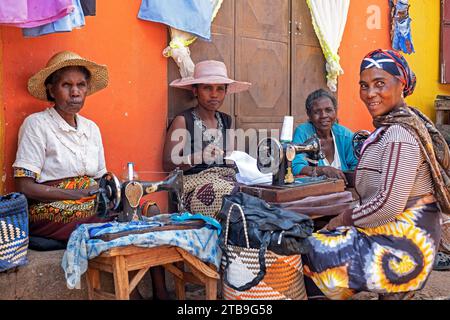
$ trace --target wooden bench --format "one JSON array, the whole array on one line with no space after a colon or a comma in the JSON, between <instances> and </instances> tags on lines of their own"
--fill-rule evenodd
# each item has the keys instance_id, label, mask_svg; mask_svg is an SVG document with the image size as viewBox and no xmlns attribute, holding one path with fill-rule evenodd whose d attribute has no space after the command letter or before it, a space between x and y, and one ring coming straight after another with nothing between
<instances>
[{"instance_id":1,"label":"wooden bench","mask_svg":"<svg viewBox=\"0 0 450 320\"><path fill-rule=\"evenodd\" d=\"M99 256L89 261L87 275L88 296L90 300L99 299L106 299L129 300L130 294L142 279L150 267L158 266L162 266L174 276L175 284L175 292L178 300L185 300L185 285L187 282L205 285L206 300L217 300L217 285L220 277L213 265L208 265L186 251L178 247L170 246L161 246L150 248L144 248L133 246L121 247L113 248L103 253ZM113 274L114 282L114 294L102 290L100 280L100 272L107 272ZM129 277L129 271L138 271L131 280ZM183 271L185 266L189 267L190 272Z\"/></svg>"}]
</instances>

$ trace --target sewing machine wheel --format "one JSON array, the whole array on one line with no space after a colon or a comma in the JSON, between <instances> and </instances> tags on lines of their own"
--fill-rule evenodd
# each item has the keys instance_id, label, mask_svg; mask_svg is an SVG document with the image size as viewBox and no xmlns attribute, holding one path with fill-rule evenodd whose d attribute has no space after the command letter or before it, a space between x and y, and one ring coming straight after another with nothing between
<instances>
[{"instance_id":1,"label":"sewing machine wheel","mask_svg":"<svg viewBox=\"0 0 450 320\"><path fill-rule=\"evenodd\" d=\"M109 210L117 210L121 202L121 185L117 177L111 172L107 172L107 173L103 175L99 182L99 190L96 201L97 209L96 211L99 216L107 216Z\"/></svg>"},{"instance_id":2,"label":"sewing machine wheel","mask_svg":"<svg viewBox=\"0 0 450 320\"><path fill-rule=\"evenodd\" d=\"M260 171L265 174L268 173L274 173L278 171L280 163L283 159L283 148L281 144L277 139L273 138L266 138L262 140L258 145L258 149L257 166Z\"/></svg>"},{"instance_id":3,"label":"sewing machine wheel","mask_svg":"<svg viewBox=\"0 0 450 320\"><path fill-rule=\"evenodd\" d=\"M358 160L361 156L361 150L364 143L371 133L369 132L371 131L364 130L360 130L356 132L355 132L352 138L353 150L355 156Z\"/></svg>"}]
</instances>

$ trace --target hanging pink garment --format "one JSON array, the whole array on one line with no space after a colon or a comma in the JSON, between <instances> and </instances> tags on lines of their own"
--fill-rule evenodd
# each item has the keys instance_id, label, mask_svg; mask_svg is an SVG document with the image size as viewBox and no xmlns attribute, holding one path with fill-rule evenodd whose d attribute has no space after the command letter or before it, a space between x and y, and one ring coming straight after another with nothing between
<instances>
[{"instance_id":1,"label":"hanging pink garment","mask_svg":"<svg viewBox=\"0 0 450 320\"><path fill-rule=\"evenodd\" d=\"M74 9L73 0L44 0L46 1L38 0L0 0L0 24L24 28L29 28L43 25L57 20L71 13Z\"/></svg>"}]
</instances>

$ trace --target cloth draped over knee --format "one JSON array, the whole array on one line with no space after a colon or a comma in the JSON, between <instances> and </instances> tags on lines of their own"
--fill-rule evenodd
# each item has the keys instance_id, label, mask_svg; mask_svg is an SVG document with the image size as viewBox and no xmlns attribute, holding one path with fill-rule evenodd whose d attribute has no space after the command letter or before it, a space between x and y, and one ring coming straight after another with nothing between
<instances>
[{"instance_id":1,"label":"cloth draped over knee","mask_svg":"<svg viewBox=\"0 0 450 320\"><path fill-rule=\"evenodd\" d=\"M195 174L183 176L184 191L183 191L182 200L187 211L194 213L198 213L215 218L221 209L223 196L236 192L238 189L238 185L236 181L236 173L233 168L219 167L214 167Z\"/></svg>"}]
</instances>

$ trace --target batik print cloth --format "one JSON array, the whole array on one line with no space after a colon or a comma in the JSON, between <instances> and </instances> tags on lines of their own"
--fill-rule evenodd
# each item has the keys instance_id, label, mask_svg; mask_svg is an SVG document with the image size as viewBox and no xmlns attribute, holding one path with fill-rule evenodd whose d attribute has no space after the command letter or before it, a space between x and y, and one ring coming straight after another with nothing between
<instances>
[{"instance_id":1,"label":"batik print cloth","mask_svg":"<svg viewBox=\"0 0 450 320\"><path fill-rule=\"evenodd\" d=\"M330 299L347 299L357 292L368 291L379 293L393 293L413 291L422 289L432 269L434 259L439 241L440 232L439 221L439 209L433 197L429 196L415 201L403 213L399 215L390 223L374 228L340 227L332 231L321 231L312 235L309 240L314 249L306 255L304 270L306 276L310 277L322 292Z\"/></svg>"},{"instance_id":2,"label":"batik print cloth","mask_svg":"<svg viewBox=\"0 0 450 320\"><path fill-rule=\"evenodd\" d=\"M143 217L143 221L124 223L112 222L104 224L82 224L72 233L62 260L62 267L64 270L68 288L80 288L80 279L83 273L86 272L88 265L88 260L95 258L103 252L111 248L120 247L131 245L148 248L167 245L180 247L201 260L207 263L213 263L218 269L221 258L221 252L218 246L218 229L216 229L217 223L211 224L207 224L203 227L199 229L177 230L158 231L141 234L132 234L106 242L102 240L91 238L107 233L113 233L144 228L160 226L165 225L162 221L167 220L167 215L159 215L149 218Z\"/></svg>"}]
</instances>

